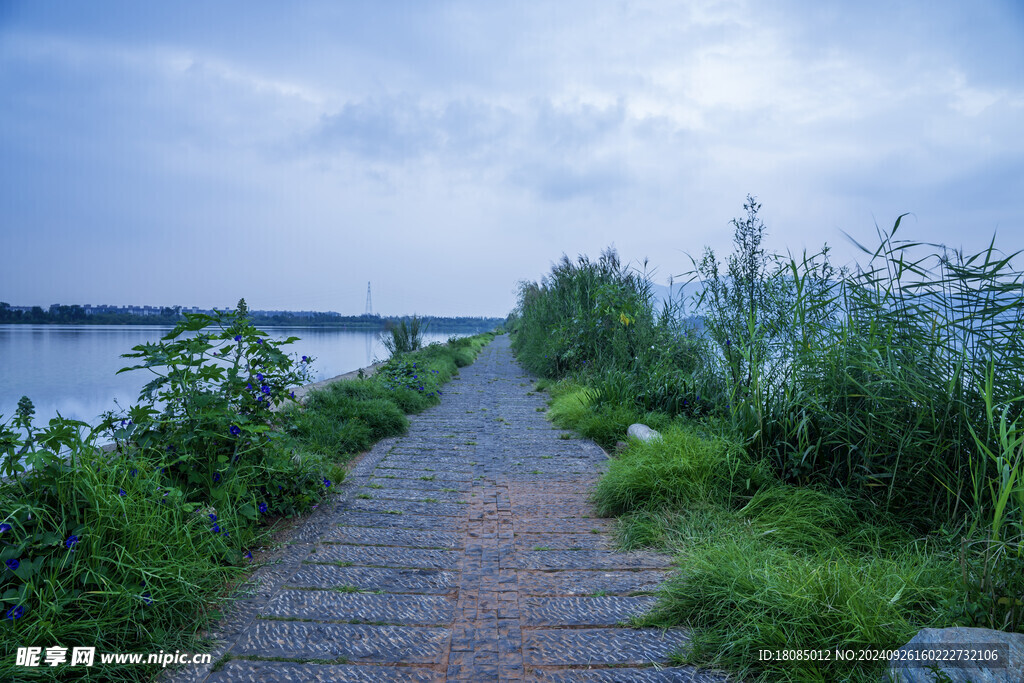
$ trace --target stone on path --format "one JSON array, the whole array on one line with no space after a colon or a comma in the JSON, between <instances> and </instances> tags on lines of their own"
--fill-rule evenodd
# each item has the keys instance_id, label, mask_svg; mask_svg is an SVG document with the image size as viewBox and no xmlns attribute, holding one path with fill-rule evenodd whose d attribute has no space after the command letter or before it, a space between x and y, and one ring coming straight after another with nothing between
<instances>
[{"instance_id":1,"label":"stone on path","mask_svg":"<svg viewBox=\"0 0 1024 683\"><path fill-rule=\"evenodd\" d=\"M602 450L588 440L566 439L540 414L546 399L531 392L533 380L514 363L507 336L500 336L446 388L443 403L411 419L407 436L381 441L357 464L332 501L323 504L294 535L279 560L256 571L252 595L239 601L215 635L222 644L214 653L215 668L187 667L171 675L174 681L350 681L354 682L501 681L687 681L695 683L729 680L721 673L665 665L669 655L688 646L686 631L628 628L629 619L651 608L654 591L670 570L669 556L646 552L620 553L612 551L610 520L595 517L589 500L592 489L608 461Z\"/></svg>"},{"instance_id":2,"label":"stone on path","mask_svg":"<svg viewBox=\"0 0 1024 683\"><path fill-rule=\"evenodd\" d=\"M627 428L627 436L635 438L642 442L646 442L658 440L662 438L661 433L646 425L639 423L634 423Z\"/></svg>"}]
</instances>

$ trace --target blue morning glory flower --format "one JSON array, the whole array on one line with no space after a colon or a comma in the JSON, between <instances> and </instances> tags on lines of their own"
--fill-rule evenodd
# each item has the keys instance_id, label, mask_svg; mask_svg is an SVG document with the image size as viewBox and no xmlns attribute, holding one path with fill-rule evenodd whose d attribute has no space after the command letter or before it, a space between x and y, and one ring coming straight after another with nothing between
<instances>
[{"instance_id":1,"label":"blue morning glory flower","mask_svg":"<svg viewBox=\"0 0 1024 683\"><path fill-rule=\"evenodd\" d=\"M267 503L263 502L262 501L259 505L259 512L262 513L266 513L268 509Z\"/></svg>"},{"instance_id":2,"label":"blue morning glory flower","mask_svg":"<svg viewBox=\"0 0 1024 683\"><path fill-rule=\"evenodd\" d=\"M301 362L305 363L308 361L308 357L304 355L303 355L301 359Z\"/></svg>"},{"instance_id":3,"label":"blue morning glory flower","mask_svg":"<svg viewBox=\"0 0 1024 683\"><path fill-rule=\"evenodd\" d=\"M214 482L216 483L220 481L221 477L220 473L219 472L215 472L212 477Z\"/></svg>"},{"instance_id":4,"label":"blue morning glory flower","mask_svg":"<svg viewBox=\"0 0 1024 683\"><path fill-rule=\"evenodd\" d=\"M262 339L258 339L256 340L257 344L262 344L263 342L263 340Z\"/></svg>"},{"instance_id":5,"label":"blue morning glory flower","mask_svg":"<svg viewBox=\"0 0 1024 683\"><path fill-rule=\"evenodd\" d=\"M16 606L9 609L6 614L7 618L13 621L18 619L22 617L24 613L24 608L21 606Z\"/></svg>"},{"instance_id":6,"label":"blue morning glory flower","mask_svg":"<svg viewBox=\"0 0 1024 683\"><path fill-rule=\"evenodd\" d=\"M12 571L16 570L19 566L21 562L17 559L13 558L12 559L8 559L5 563L8 569Z\"/></svg>"},{"instance_id":7,"label":"blue morning glory flower","mask_svg":"<svg viewBox=\"0 0 1024 683\"><path fill-rule=\"evenodd\" d=\"M211 512L208 516L209 518L212 522L216 522L218 518L216 514Z\"/></svg>"},{"instance_id":8,"label":"blue morning glory flower","mask_svg":"<svg viewBox=\"0 0 1024 683\"><path fill-rule=\"evenodd\" d=\"M72 535L65 541L65 546L70 549L74 547L79 541L79 537L76 535Z\"/></svg>"},{"instance_id":9,"label":"blue morning glory flower","mask_svg":"<svg viewBox=\"0 0 1024 683\"><path fill-rule=\"evenodd\" d=\"M127 496L127 495L126 491L122 488L120 488L119 491L119 496L123 497Z\"/></svg>"},{"instance_id":10,"label":"blue morning glory flower","mask_svg":"<svg viewBox=\"0 0 1024 683\"><path fill-rule=\"evenodd\" d=\"M329 479L325 478L323 478L323 482L325 486L325 487L329 488L331 486L331 482Z\"/></svg>"},{"instance_id":11,"label":"blue morning glory flower","mask_svg":"<svg viewBox=\"0 0 1024 683\"><path fill-rule=\"evenodd\" d=\"M268 394L271 392L271 388L267 385L265 385L265 384L261 386L261 391L266 394Z\"/></svg>"},{"instance_id":12,"label":"blue morning glory flower","mask_svg":"<svg viewBox=\"0 0 1024 683\"><path fill-rule=\"evenodd\" d=\"M261 373L257 373L256 378L259 382L263 382L264 381L264 377Z\"/></svg>"},{"instance_id":13,"label":"blue morning glory flower","mask_svg":"<svg viewBox=\"0 0 1024 683\"><path fill-rule=\"evenodd\" d=\"M229 430L230 434L234 436L237 436L240 432L241 431L239 427L235 425L231 425L230 429Z\"/></svg>"},{"instance_id":14,"label":"blue morning glory flower","mask_svg":"<svg viewBox=\"0 0 1024 683\"><path fill-rule=\"evenodd\" d=\"M241 335L240 334L234 336L234 340L239 343L242 339Z\"/></svg>"},{"instance_id":15,"label":"blue morning glory flower","mask_svg":"<svg viewBox=\"0 0 1024 683\"><path fill-rule=\"evenodd\" d=\"M1 534L12 529L12 525L5 523L1 524L0 525L0 534Z\"/></svg>"},{"instance_id":16,"label":"blue morning glory flower","mask_svg":"<svg viewBox=\"0 0 1024 683\"><path fill-rule=\"evenodd\" d=\"M212 527L212 532L216 533L220 533L221 530L218 523L217 525L216 522Z\"/></svg>"}]
</instances>

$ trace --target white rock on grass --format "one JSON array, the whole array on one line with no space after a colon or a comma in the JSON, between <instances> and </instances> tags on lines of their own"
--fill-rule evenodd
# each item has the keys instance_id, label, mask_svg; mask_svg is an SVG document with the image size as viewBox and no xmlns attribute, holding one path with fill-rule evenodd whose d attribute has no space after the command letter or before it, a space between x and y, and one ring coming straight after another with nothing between
<instances>
[{"instance_id":1,"label":"white rock on grass","mask_svg":"<svg viewBox=\"0 0 1024 683\"><path fill-rule=\"evenodd\" d=\"M953 654L958 650L969 651L991 651L993 645L1003 645L1002 655L1009 654L1006 668L985 667L969 668L953 663L936 662L938 675L922 661L899 661L898 655L891 658L888 675L882 680L903 683L933 683L937 681L957 683L1019 683L1024 680L1024 634L1014 633L978 628L955 627L943 629L923 629L900 650L907 655L929 655L938 656L943 651Z\"/></svg>"},{"instance_id":2,"label":"white rock on grass","mask_svg":"<svg viewBox=\"0 0 1024 683\"><path fill-rule=\"evenodd\" d=\"M643 442L647 442L655 440L660 440L662 437L659 432L643 424L635 423L630 425L627 431L627 435Z\"/></svg>"}]
</instances>

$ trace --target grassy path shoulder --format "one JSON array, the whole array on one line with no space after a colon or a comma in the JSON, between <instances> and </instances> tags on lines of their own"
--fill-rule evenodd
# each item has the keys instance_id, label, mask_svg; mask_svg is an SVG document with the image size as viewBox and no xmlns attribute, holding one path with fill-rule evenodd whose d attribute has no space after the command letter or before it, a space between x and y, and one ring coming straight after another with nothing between
<instances>
[{"instance_id":1,"label":"grassy path shoulder","mask_svg":"<svg viewBox=\"0 0 1024 683\"><path fill-rule=\"evenodd\" d=\"M885 662L797 661L761 662L760 650L897 649L923 627L944 627L955 621L961 570L947 545L915 536L893 522L837 492L782 484L770 471L753 463L740 444L733 443L710 423L593 404L587 387L565 381L541 384L551 392L549 417L561 427L573 429L611 449L631 422L648 422L663 432L663 440L646 443L630 441L614 460L595 490L599 514L618 517L618 541L624 549L651 548L673 552L683 569L661 587L657 606L636 625L693 628L693 651L676 662L727 669L750 679L777 681L879 681Z\"/></svg>"}]
</instances>

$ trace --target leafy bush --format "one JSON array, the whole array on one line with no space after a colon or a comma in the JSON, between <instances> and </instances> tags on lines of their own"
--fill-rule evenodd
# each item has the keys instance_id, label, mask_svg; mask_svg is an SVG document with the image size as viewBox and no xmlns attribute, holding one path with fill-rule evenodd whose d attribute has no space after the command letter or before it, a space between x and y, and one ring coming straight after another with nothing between
<instances>
[{"instance_id":1,"label":"leafy bush","mask_svg":"<svg viewBox=\"0 0 1024 683\"><path fill-rule=\"evenodd\" d=\"M211 600L246 567L263 532L259 525L271 516L306 512L344 472L333 464L308 454L284 435L288 416L271 408L290 399L289 385L305 382L310 358L293 361L280 348L294 339L275 343L248 323L242 301L238 311L189 316L158 343L137 346L128 357L156 376L143 390L139 404L120 415L108 414L98 428L57 417L41 430L32 425L32 403L24 398L11 425L0 425L0 452L5 482L0 487L0 557L5 565L0 581L3 650L11 652L17 644L94 645L103 652L196 649L195 630L213 615ZM101 673L105 680L139 680L154 674L150 667L110 667ZM13 660L0 663L0 678L13 678ZM114 438L114 451L96 445L103 438Z\"/></svg>"}]
</instances>

